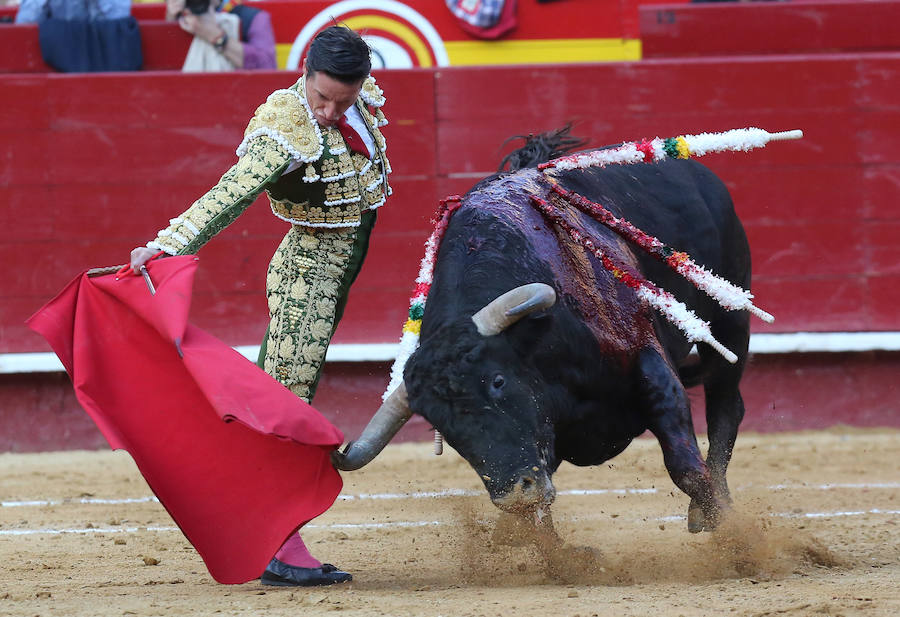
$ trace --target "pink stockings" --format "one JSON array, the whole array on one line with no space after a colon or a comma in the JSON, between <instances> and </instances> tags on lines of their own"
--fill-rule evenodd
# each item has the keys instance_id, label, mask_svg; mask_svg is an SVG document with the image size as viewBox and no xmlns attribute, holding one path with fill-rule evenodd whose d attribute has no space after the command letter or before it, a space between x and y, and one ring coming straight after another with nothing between
<instances>
[{"instance_id":1,"label":"pink stockings","mask_svg":"<svg viewBox=\"0 0 900 617\"><path fill-rule=\"evenodd\" d=\"M317 568L322 566L321 562L314 558L309 552L299 533L293 533L284 543L275 555L275 558L288 565L304 568Z\"/></svg>"}]
</instances>

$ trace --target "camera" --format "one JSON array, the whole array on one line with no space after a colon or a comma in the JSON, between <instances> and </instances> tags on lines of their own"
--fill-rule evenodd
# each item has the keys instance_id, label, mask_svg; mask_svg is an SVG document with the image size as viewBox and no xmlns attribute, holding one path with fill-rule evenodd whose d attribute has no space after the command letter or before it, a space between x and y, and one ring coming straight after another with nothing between
<instances>
[{"instance_id":1,"label":"camera","mask_svg":"<svg viewBox=\"0 0 900 617\"><path fill-rule=\"evenodd\" d=\"M210 0L185 0L185 8L193 14L196 15L200 15L208 12L210 4Z\"/></svg>"}]
</instances>

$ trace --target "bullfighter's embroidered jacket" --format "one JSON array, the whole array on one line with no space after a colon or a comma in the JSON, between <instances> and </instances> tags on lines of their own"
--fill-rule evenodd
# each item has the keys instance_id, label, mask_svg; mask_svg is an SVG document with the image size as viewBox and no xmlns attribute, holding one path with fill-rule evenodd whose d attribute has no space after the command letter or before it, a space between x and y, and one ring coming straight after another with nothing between
<instances>
[{"instance_id":1,"label":"bullfighter's embroidered jacket","mask_svg":"<svg viewBox=\"0 0 900 617\"><path fill-rule=\"evenodd\" d=\"M333 228L359 226L361 212L381 206L391 191L387 177L391 170L386 154L386 143L379 129L388 123L380 109L386 99L372 77L366 78L356 105L374 141L376 152L371 160L348 149L339 130L334 127L322 129L315 120L305 98L303 77L293 87L273 92L257 110L246 128L244 138L237 150L238 162L224 174L218 183L182 214L174 219L146 246L171 254L192 254L231 223L252 203L263 190L267 191L273 214L294 225Z\"/></svg>"},{"instance_id":2,"label":"bullfighter's embroidered jacket","mask_svg":"<svg viewBox=\"0 0 900 617\"><path fill-rule=\"evenodd\" d=\"M349 150L338 128L321 129L305 99L305 85L302 77L293 87L272 93L251 119L237 153L240 160L222 176L221 180L146 246L172 254L192 254L237 218L265 189L274 215L292 224L270 262L265 283L270 319L265 346L263 369L307 402L312 398L334 328L337 311L361 262L353 257L358 242L366 243L374 221L370 216L361 227L362 215L381 206L391 191L387 177L390 171L385 142L379 128L387 123L380 109L385 99L372 77L365 80L356 106L374 142L375 152L371 159Z\"/></svg>"}]
</instances>

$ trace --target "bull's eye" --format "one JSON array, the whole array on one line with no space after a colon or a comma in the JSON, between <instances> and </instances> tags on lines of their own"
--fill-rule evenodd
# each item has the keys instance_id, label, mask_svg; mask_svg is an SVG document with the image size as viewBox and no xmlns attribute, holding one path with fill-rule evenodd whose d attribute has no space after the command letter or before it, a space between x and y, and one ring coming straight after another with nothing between
<instances>
[{"instance_id":1,"label":"bull's eye","mask_svg":"<svg viewBox=\"0 0 900 617\"><path fill-rule=\"evenodd\" d=\"M494 377L491 383L491 388L496 391L498 391L502 389L505 383L505 380L502 374L498 374L494 376Z\"/></svg>"}]
</instances>

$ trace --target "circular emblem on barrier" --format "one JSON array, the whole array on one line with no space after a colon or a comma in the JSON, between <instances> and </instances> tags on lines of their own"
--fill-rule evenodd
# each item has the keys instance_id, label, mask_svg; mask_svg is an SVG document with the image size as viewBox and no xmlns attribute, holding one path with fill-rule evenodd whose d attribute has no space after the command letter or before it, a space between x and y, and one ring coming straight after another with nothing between
<instances>
[{"instance_id":1,"label":"circular emblem on barrier","mask_svg":"<svg viewBox=\"0 0 900 617\"><path fill-rule=\"evenodd\" d=\"M439 34L427 19L409 6L394 0L344 0L331 5L314 16L303 28L293 42L286 64L286 69L298 69L312 39L319 31L335 22L342 23L359 32L372 49L372 68L402 68L444 66L449 64L446 50Z\"/></svg>"}]
</instances>

